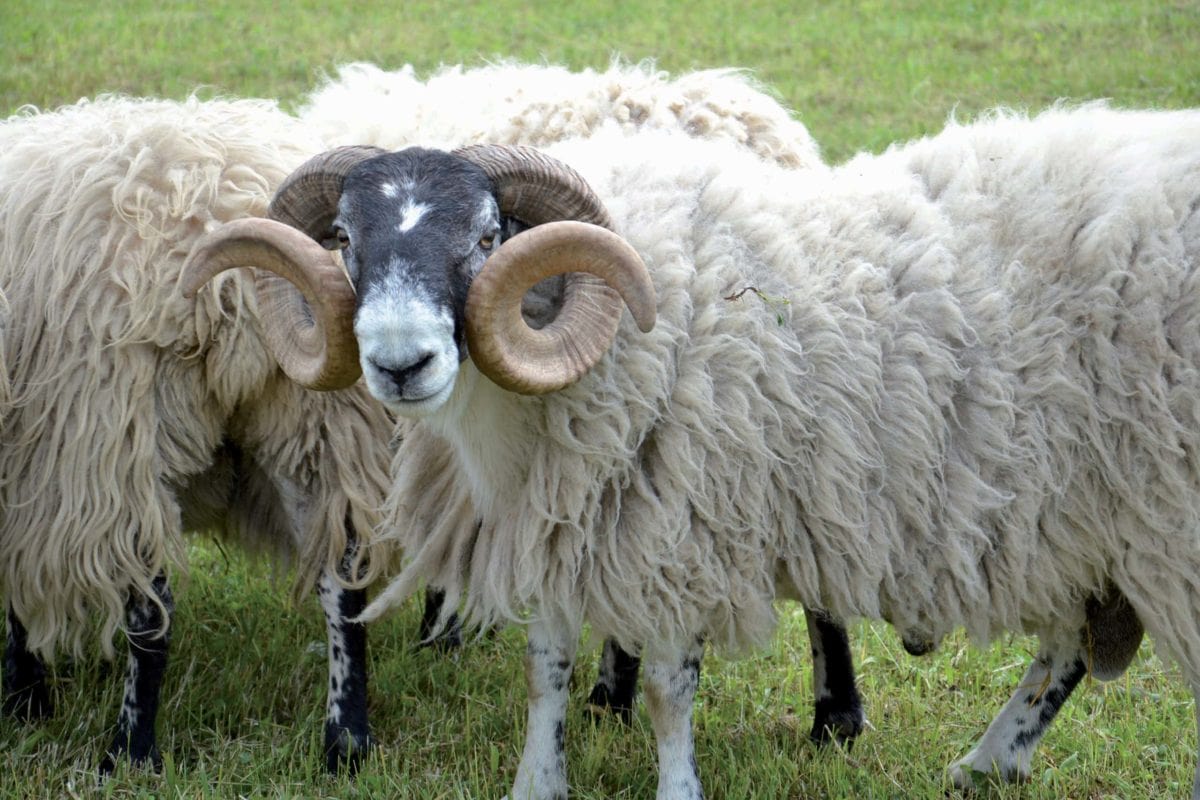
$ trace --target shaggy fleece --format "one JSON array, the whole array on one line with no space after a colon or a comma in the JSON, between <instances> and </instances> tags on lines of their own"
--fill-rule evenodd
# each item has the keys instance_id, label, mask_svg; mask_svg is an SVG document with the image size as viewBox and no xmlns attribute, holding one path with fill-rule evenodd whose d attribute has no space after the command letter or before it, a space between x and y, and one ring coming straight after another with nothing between
<instances>
[{"instance_id":1,"label":"shaggy fleece","mask_svg":"<svg viewBox=\"0 0 1200 800\"><path fill-rule=\"evenodd\" d=\"M672 76L648 62L633 64L615 61L605 70L571 71L562 66L502 62L475 67L445 66L422 81L411 66L389 71L365 62L343 65L302 103L301 118L330 144L374 144L391 150L413 145L447 149L473 143L545 145L571 138L584 138L611 124L626 130L681 130L691 137L732 141L780 165L804 169L822 167L818 146L803 124L768 91L745 72L730 69L687 72Z\"/></svg>"},{"instance_id":2,"label":"shaggy fleece","mask_svg":"<svg viewBox=\"0 0 1200 800\"><path fill-rule=\"evenodd\" d=\"M504 394L467 365L444 411L415 424L396 455L384 534L401 543L409 564L364 615L370 619L429 579L461 600L476 621L523 620L530 614L563 614L630 648L653 642L687 643L696 634L732 651L762 644L775 627L774 600L782 594L845 617L877 617L934 638L960 626L981 641L1007 630L1077 637L1086 599L1115 582L1161 645L1200 680L1200 336L1200 112L1129 112L1094 106L1052 109L1032 119L1005 110L828 171L783 171L727 144L648 134L570 142L547 149L586 176L651 271L658 294L658 325L645 336L626 318L608 357L572 388L535 399Z\"/></svg>"},{"instance_id":3,"label":"shaggy fleece","mask_svg":"<svg viewBox=\"0 0 1200 800\"><path fill-rule=\"evenodd\" d=\"M0 279L15 307L2 344L14 387L0 443L0 585L29 632L29 647L47 655L60 646L78 650L89 633L96 633L108 654L130 590L152 597L150 583L165 567L183 568L182 527L215 527L254 547L296 557L298 594L307 592L322 567L336 567L345 551L348 521L365 536L376 527L390 451L374 443L392 422L361 390L325 396L304 392L282 378L261 341L251 275L227 273L190 302L176 287L179 269L194 242L206 229L230 219L263 214L275 185L322 144L268 101L165 102L112 97L87 101L49 113L23 112L0 123ZM295 496L280 497L280 485Z\"/></svg>"}]
</instances>

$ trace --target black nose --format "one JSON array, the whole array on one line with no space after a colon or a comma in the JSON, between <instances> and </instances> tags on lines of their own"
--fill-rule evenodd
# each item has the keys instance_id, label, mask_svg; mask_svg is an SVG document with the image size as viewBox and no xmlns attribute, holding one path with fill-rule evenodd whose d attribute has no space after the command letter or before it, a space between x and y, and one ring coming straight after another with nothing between
<instances>
[{"instance_id":1,"label":"black nose","mask_svg":"<svg viewBox=\"0 0 1200 800\"><path fill-rule=\"evenodd\" d=\"M402 393L407 382L431 363L434 358L434 353L427 352L418 356L417 359L405 365L397 367L389 367L372 360L371 364L380 372L388 376L398 390Z\"/></svg>"}]
</instances>

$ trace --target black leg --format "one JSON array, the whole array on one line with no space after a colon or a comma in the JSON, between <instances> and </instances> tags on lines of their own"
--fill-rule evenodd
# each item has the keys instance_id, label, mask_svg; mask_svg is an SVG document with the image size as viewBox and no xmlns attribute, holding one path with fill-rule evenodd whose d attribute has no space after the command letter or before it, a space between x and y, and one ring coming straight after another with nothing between
<instances>
[{"instance_id":1,"label":"black leg","mask_svg":"<svg viewBox=\"0 0 1200 800\"><path fill-rule=\"evenodd\" d=\"M161 769L161 758L155 740L155 723L159 705L161 685L168 658L169 624L174 605L165 575L160 575L153 580L152 589L157 600L141 595L130 598L126 605L126 621L129 652L124 694L115 735L100 766L101 775L113 772L117 758L127 757L135 764L150 764L156 771Z\"/></svg>"},{"instance_id":2,"label":"black leg","mask_svg":"<svg viewBox=\"0 0 1200 800\"><path fill-rule=\"evenodd\" d=\"M53 712L46 676L46 668L41 659L27 649L26 630L10 606L7 614L8 624L3 676L3 712L22 721L48 718Z\"/></svg>"},{"instance_id":3,"label":"black leg","mask_svg":"<svg viewBox=\"0 0 1200 800\"><path fill-rule=\"evenodd\" d=\"M424 608L419 630L419 648L430 647L440 651L447 652L461 647L461 625L457 614L452 614L444 627L438 630L437 625L445 600L445 592L429 586L426 590Z\"/></svg>"},{"instance_id":4,"label":"black leg","mask_svg":"<svg viewBox=\"0 0 1200 800\"><path fill-rule=\"evenodd\" d=\"M628 724L632 721L634 701L636 693L640 658L623 650L611 638L604 641L597 680L588 699L588 711L594 716L598 716L605 712L616 713L621 721Z\"/></svg>"},{"instance_id":5,"label":"black leg","mask_svg":"<svg viewBox=\"0 0 1200 800\"><path fill-rule=\"evenodd\" d=\"M824 611L806 609L806 616L812 649L815 705L813 726L810 735L814 742L823 743L833 740L849 747L856 736L861 732L865 718L856 684L853 662L846 630L839 622Z\"/></svg>"},{"instance_id":6,"label":"black leg","mask_svg":"<svg viewBox=\"0 0 1200 800\"><path fill-rule=\"evenodd\" d=\"M328 640L329 677L325 735L326 769L333 774L343 767L352 774L357 771L371 744L369 729L367 703L368 695L367 636L364 624L349 622L366 607L366 591L347 589L326 572L318 582L318 594L325 614Z\"/></svg>"}]
</instances>

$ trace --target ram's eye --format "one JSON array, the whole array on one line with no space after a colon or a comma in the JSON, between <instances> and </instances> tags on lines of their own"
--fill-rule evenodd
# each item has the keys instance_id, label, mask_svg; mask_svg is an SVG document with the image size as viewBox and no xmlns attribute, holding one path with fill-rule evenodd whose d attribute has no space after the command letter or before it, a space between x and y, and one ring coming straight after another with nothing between
<instances>
[{"instance_id":1,"label":"ram's eye","mask_svg":"<svg viewBox=\"0 0 1200 800\"><path fill-rule=\"evenodd\" d=\"M495 240L495 234L490 234L482 237L479 241L480 247L484 249L491 249Z\"/></svg>"},{"instance_id":2,"label":"ram's eye","mask_svg":"<svg viewBox=\"0 0 1200 800\"><path fill-rule=\"evenodd\" d=\"M336 239L339 249L344 249L348 247L350 243L349 237L345 230L339 227L335 232Z\"/></svg>"}]
</instances>

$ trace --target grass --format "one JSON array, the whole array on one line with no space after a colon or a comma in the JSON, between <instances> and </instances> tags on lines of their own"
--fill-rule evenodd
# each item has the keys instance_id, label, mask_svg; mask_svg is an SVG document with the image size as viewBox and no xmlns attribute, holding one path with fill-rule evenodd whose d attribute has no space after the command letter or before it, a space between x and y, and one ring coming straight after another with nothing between
<instances>
[{"instance_id":1,"label":"grass","mask_svg":"<svg viewBox=\"0 0 1200 800\"><path fill-rule=\"evenodd\" d=\"M590 0L569 4L540 0L499 0L486 4L424 0L387 4L293 0L281 14L275 4L226 0L125 0L103 4L72 0L6 0L0 45L0 114L26 104L50 107L109 91L180 97L192 91L299 99L322 72L351 59L396 66L409 61L424 73L442 63L476 63L485 58L547 59L577 68L604 66L615 52L631 59L655 58L667 70L736 65L752 69L797 110L832 160L938 129L953 108L967 114L999 103L1039 107L1060 98L1109 98L1120 104L1175 107L1200 104L1200 6L1192 0L1096 0L1092 2L921 0L799 3L794 0L703 0L685 4L667 0Z\"/></svg>"},{"instance_id":2,"label":"grass","mask_svg":"<svg viewBox=\"0 0 1200 800\"><path fill-rule=\"evenodd\" d=\"M99 662L83 661L59 672L54 693L58 714L42 725L0 721L0 797L113 797L499 798L516 771L524 728L523 636L516 629L473 643L451 658L412 648L419 610L415 606L372 628L373 729L381 745L356 780L322 775L320 730L325 676L323 629L315 601L303 609L288 608L282 589L264 580L262 566L200 543L191 549L193 575L178 594L179 613L159 726L166 765L161 776L126 768L100 789L93 774L121 698L119 674ZM849 753L810 745L810 665L802 611L784 605L780 634L770 650L736 662L709 656L704 663L695 724L699 762L709 798L944 798L944 765L965 753L1024 672L1034 642L1016 637L980 651L955 637L930 658L912 659L886 626L859 624L851 633L871 726ZM1111 684L1083 684L1051 731L1036 758L1034 780L1026 786L996 786L986 798L1153 798L1187 796L1194 755L1192 701L1175 674L1146 649L1125 677ZM593 658L583 657L575 678L567 736L570 779L580 800L654 796L654 742L644 712L631 727L586 722L581 708L594 673Z\"/></svg>"},{"instance_id":3,"label":"grass","mask_svg":"<svg viewBox=\"0 0 1200 800\"><path fill-rule=\"evenodd\" d=\"M952 110L964 115L997 104L1039 108L1055 100L1106 97L1123 106L1200 106L1200 6L1194 2L1097 0L1093 2L856 2L838 3L590 0L570 5L536 0L490 2L316 3L233 2L6 0L0 32L0 115L26 104L51 107L105 91L181 97L189 93L273 96L292 104L338 63L357 59L427 71L439 65L503 56L602 68L615 52L634 60L653 56L667 70L736 65L752 69L798 112L832 161L937 129ZM356 781L321 774L320 733L325 674L323 625L315 602L292 609L260 566L197 544L190 581L177 592L179 613L159 728L166 766L160 777L128 769L98 789L93 774L119 703L120 678L99 662L84 660L56 675L57 716L42 726L0 721L0 797L500 797L516 770L525 720L520 631L506 631L448 658L412 649L416 608L372 628L373 726L381 746ZM707 658L696 713L698 759L710 798L943 798L945 765L966 752L1022 675L1034 642L1014 637L979 651L954 638L930 659L909 658L886 626L860 625L851 631L872 727L849 753L808 744L810 666L801 612L786 606L773 649L739 662ZM1127 675L1112 684L1082 686L1039 750L1030 785L989 788L984 796L1000 798L1153 798L1187 796L1196 750L1193 704L1174 669L1161 663L1145 648ZM592 674L585 667L576 678L568 737L570 778L577 798L642 798L654 792L654 747L644 715L629 729L583 723L580 709Z\"/></svg>"}]
</instances>

